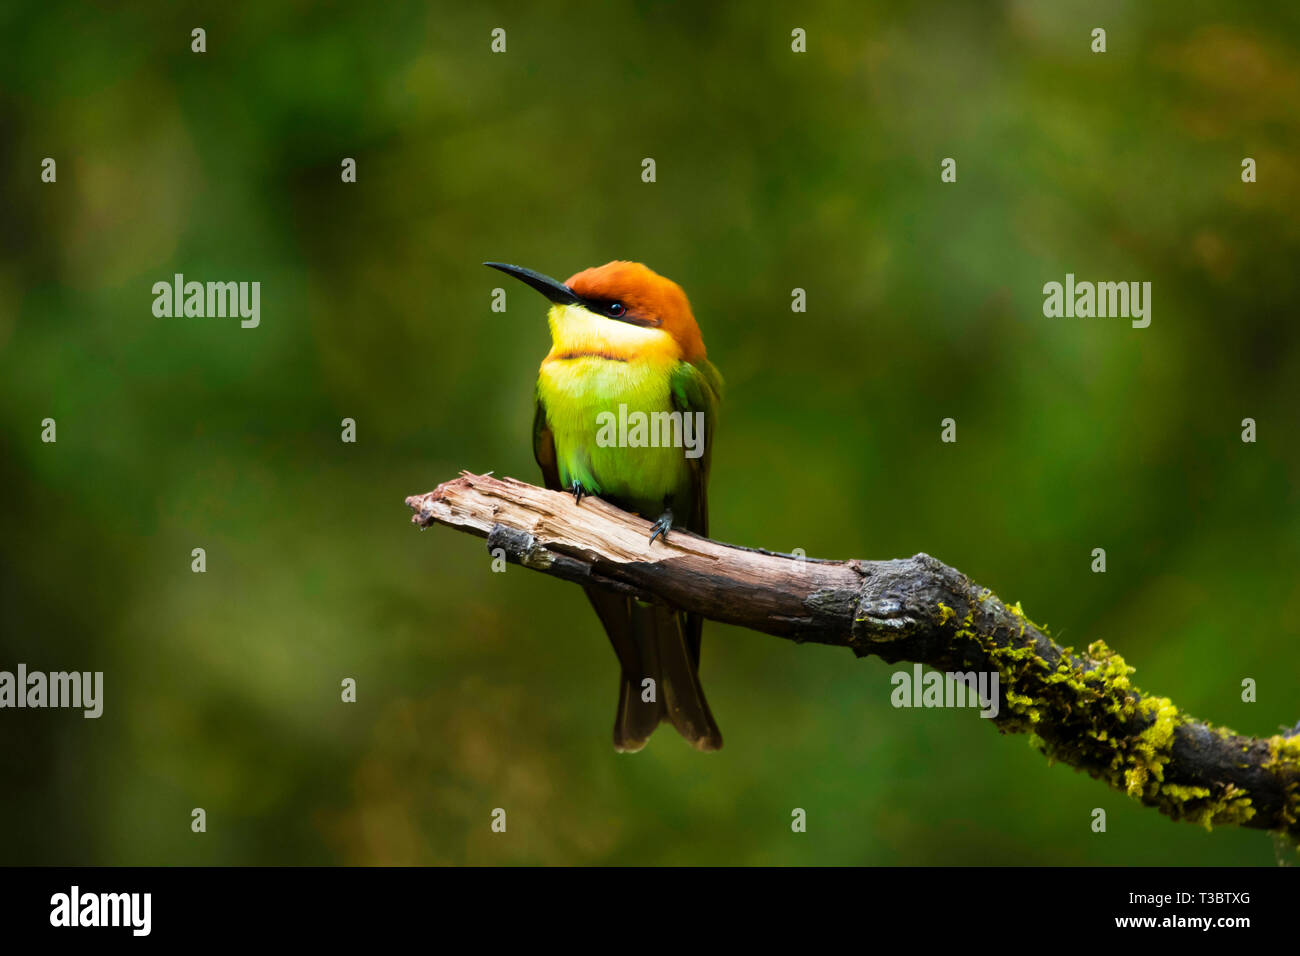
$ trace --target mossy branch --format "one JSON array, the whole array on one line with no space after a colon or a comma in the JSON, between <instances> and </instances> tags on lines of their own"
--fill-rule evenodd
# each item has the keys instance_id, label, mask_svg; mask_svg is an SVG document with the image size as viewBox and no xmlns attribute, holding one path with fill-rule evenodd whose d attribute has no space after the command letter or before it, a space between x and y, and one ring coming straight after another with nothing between
<instances>
[{"instance_id":1,"label":"mossy branch","mask_svg":"<svg viewBox=\"0 0 1300 956\"><path fill-rule=\"evenodd\" d=\"M514 563L573 582L596 585L788 639L847 647L860 657L874 654L887 662L918 662L943 672L997 672L1000 714L993 721L1004 732L1024 732L1049 759L1069 764L1177 820L1272 830L1300 840L1300 731L1263 738L1242 736L1188 717L1167 698L1145 694L1131 683L1132 667L1099 640L1082 653L1060 647L1016 605L1010 607L954 569L923 553L895 561L825 561L727 545L680 531L649 545L651 523L591 497L576 505L571 496L508 479L465 473L430 492L405 499L421 528L437 523L488 538L488 549Z\"/></svg>"}]
</instances>

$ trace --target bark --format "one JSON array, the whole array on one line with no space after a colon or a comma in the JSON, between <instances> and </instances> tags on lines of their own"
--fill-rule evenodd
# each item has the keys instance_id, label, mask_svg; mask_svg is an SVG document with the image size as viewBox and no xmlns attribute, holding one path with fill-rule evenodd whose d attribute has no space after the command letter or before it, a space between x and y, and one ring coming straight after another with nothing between
<instances>
[{"instance_id":1,"label":"bark","mask_svg":"<svg viewBox=\"0 0 1300 956\"><path fill-rule=\"evenodd\" d=\"M848 647L859 657L874 655L888 662L918 662L944 673L997 676L995 725L1004 732L1025 732L1048 758L1068 764L1173 817L1207 826L1233 824L1300 837L1300 726L1271 737L1245 737L1184 715L1169 699L1142 693L1129 680L1133 670L1100 640L1081 652L1059 646L1016 605L1010 607L958 571L923 553L897 560L821 560L729 545L678 530L650 545L651 523L590 496L577 505L571 496L510 479L465 473L430 492L405 499L421 528L436 523L487 538L489 550L514 563L575 583L591 584L786 639Z\"/></svg>"}]
</instances>

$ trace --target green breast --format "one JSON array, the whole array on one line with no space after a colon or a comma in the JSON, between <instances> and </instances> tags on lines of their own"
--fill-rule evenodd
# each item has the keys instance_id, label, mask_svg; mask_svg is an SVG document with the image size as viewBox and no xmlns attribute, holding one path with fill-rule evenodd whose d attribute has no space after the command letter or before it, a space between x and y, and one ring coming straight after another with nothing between
<instances>
[{"instance_id":1,"label":"green breast","mask_svg":"<svg viewBox=\"0 0 1300 956\"><path fill-rule=\"evenodd\" d=\"M690 472L684 447L673 444L674 433L662 426L669 423L662 413L674 412L670 388L671 373L676 363L651 360L621 361L588 356L544 363L537 386L553 434L561 483L567 488L575 479L591 492L654 518L662 512L664 499L689 487ZM639 420L646 426L639 434L635 426ZM658 447L647 444L657 437Z\"/></svg>"}]
</instances>

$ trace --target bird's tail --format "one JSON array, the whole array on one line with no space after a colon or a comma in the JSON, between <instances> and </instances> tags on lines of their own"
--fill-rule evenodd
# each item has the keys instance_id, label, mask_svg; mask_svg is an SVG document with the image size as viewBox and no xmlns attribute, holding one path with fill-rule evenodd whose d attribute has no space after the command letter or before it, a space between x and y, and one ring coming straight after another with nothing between
<instances>
[{"instance_id":1,"label":"bird's tail","mask_svg":"<svg viewBox=\"0 0 1300 956\"><path fill-rule=\"evenodd\" d=\"M667 719L691 745L704 752L722 747L722 736L707 704L698 675L698 638L689 641L687 615L656 605L647 605L630 598L595 589L586 591L602 622L620 661L620 693L613 734L615 749L623 753L641 750L658 724Z\"/></svg>"}]
</instances>

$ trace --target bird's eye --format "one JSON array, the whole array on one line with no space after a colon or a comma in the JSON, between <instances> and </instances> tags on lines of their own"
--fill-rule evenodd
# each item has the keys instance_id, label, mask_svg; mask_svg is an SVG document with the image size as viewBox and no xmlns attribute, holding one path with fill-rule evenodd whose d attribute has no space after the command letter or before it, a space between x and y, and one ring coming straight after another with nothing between
<instances>
[{"instance_id":1,"label":"bird's eye","mask_svg":"<svg viewBox=\"0 0 1300 956\"><path fill-rule=\"evenodd\" d=\"M607 314L612 317L618 317L623 315L626 311L624 305L618 302L614 302L609 304L606 310Z\"/></svg>"}]
</instances>

